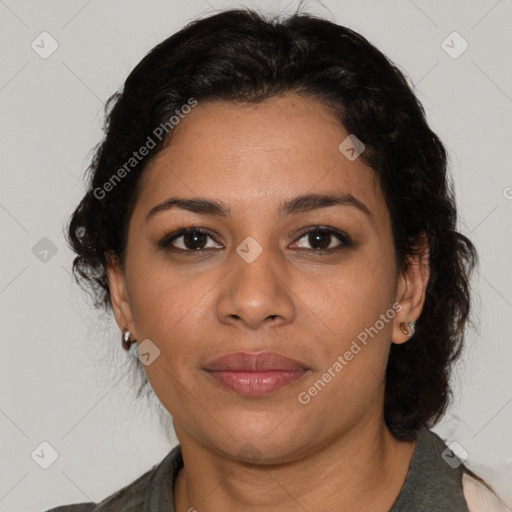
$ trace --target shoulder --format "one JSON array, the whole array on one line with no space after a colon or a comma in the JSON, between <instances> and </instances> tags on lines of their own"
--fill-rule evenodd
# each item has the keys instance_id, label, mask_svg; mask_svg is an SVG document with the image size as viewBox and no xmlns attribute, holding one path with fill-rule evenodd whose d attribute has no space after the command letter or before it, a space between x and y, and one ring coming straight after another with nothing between
<instances>
[{"instance_id":1,"label":"shoulder","mask_svg":"<svg viewBox=\"0 0 512 512\"><path fill-rule=\"evenodd\" d=\"M86 502L82 503L59 506L55 508L49 509L44 512L92 512L96 506L96 504L92 502Z\"/></svg>"},{"instance_id":2,"label":"shoulder","mask_svg":"<svg viewBox=\"0 0 512 512\"><path fill-rule=\"evenodd\" d=\"M144 503L152 500L159 501L161 493L167 493L166 485L173 481L183 462L181 451L181 447L178 443L162 460L136 479L116 492L107 497L98 503L89 502L65 505L50 509L44 512L138 512L143 509Z\"/></svg>"},{"instance_id":3,"label":"shoulder","mask_svg":"<svg viewBox=\"0 0 512 512\"><path fill-rule=\"evenodd\" d=\"M491 488L488 484L486 484L483 480L466 468L464 468L462 479L463 492L467 503L469 512L509 512L509 509Z\"/></svg>"},{"instance_id":4,"label":"shoulder","mask_svg":"<svg viewBox=\"0 0 512 512\"><path fill-rule=\"evenodd\" d=\"M58 506L58 507L50 509L44 512L122 512L129 512L139 510L144 501L147 488L149 487L151 480L159 465L157 464L138 478L98 503L88 502Z\"/></svg>"}]
</instances>

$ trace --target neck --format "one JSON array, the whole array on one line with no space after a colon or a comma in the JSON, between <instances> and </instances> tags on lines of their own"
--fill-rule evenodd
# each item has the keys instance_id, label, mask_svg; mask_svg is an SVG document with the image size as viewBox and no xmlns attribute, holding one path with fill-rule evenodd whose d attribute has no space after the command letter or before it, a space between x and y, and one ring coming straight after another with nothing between
<instances>
[{"instance_id":1,"label":"neck","mask_svg":"<svg viewBox=\"0 0 512 512\"><path fill-rule=\"evenodd\" d=\"M176 432L182 448L184 467L178 475L174 491L176 512L198 511L203 512L226 511L263 512L307 510L339 511L341 502L344 510L364 512L387 512L392 506L404 483L416 442L402 442L395 439L382 420L358 425L312 452L288 463L276 464L251 464L219 456L175 425Z\"/></svg>"}]
</instances>

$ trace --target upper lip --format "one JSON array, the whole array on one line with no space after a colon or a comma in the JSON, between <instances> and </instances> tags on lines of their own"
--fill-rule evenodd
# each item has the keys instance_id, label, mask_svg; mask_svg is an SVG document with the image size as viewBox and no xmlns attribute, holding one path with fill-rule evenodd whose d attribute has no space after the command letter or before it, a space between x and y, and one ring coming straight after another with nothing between
<instances>
[{"instance_id":1,"label":"upper lip","mask_svg":"<svg viewBox=\"0 0 512 512\"><path fill-rule=\"evenodd\" d=\"M261 352L235 352L226 354L212 360L205 365L205 370L216 371L284 371L304 371L308 369L305 366L296 360L289 358L275 352L265 351Z\"/></svg>"}]
</instances>

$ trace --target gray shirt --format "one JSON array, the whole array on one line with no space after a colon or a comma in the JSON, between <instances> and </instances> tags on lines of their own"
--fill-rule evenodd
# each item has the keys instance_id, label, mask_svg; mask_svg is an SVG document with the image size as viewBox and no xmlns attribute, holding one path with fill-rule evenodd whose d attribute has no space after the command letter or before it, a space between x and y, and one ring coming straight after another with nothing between
<instances>
[{"instance_id":1,"label":"gray shirt","mask_svg":"<svg viewBox=\"0 0 512 512\"><path fill-rule=\"evenodd\" d=\"M457 462L442 440L434 433L425 427L418 432L417 442L404 484L395 502L388 512L468 512L462 488L462 476L463 466L453 462ZM45 512L175 512L174 503L174 486L178 472L184 466L180 445L176 445L161 462L131 483L97 504L91 502L60 506Z\"/></svg>"}]
</instances>

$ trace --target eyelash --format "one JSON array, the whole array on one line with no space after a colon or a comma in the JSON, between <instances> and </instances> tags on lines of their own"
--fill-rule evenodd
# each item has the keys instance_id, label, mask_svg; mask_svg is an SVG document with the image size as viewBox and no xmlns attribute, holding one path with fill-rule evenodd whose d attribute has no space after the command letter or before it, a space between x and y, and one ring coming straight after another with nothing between
<instances>
[{"instance_id":1,"label":"eyelash","mask_svg":"<svg viewBox=\"0 0 512 512\"><path fill-rule=\"evenodd\" d=\"M307 231L302 233L298 239L299 240L311 234L319 233L333 235L342 243L336 247L328 249L299 249L307 253L324 254L334 253L344 248L354 247L351 238L345 232L326 226L322 226L316 225ZM208 230L200 227L189 227L180 229L170 234L164 236L157 244L159 248L168 250L174 252L197 254L201 254L212 251L212 249L183 249L171 246L171 243L177 239L187 234L200 234L205 235L213 239L214 238Z\"/></svg>"}]
</instances>

